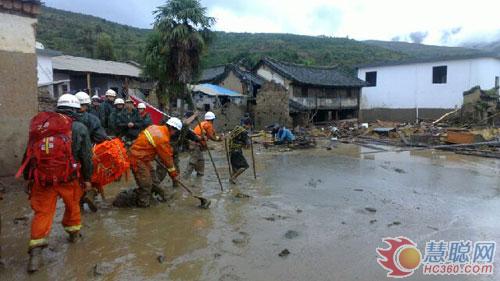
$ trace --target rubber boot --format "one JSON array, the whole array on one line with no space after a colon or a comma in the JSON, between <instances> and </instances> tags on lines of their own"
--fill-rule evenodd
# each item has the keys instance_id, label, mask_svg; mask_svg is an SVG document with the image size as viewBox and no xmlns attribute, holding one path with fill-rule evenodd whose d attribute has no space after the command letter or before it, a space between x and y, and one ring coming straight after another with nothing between
<instances>
[{"instance_id":1,"label":"rubber boot","mask_svg":"<svg viewBox=\"0 0 500 281\"><path fill-rule=\"evenodd\" d=\"M34 273L38 271L42 266L42 252L43 248L41 247L38 247L30 249L29 254L29 258L28 267L27 269L28 273Z\"/></svg>"},{"instance_id":2,"label":"rubber boot","mask_svg":"<svg viewBox=\"0 0 500 281\"><path fill-rule=\"evenodd\" d=\"M97 195L97 191L94 189L91 190L85 193L82 199L83 203L87 204L87 205L92 212L97 212L98 209L95 203L95 199Z\"/></svg>"},{"instance_id":3,"label":"rubber boot","mask_svg":"<svg viewBox=\"0 0 500 281\"><path fill-rule=\"evenodd\" d=\"M81 238L82 237L79 231L75 231L77 232L73 232L69 233L68 241L71 243L77 243Z\"/></svg>"}]
</instances>

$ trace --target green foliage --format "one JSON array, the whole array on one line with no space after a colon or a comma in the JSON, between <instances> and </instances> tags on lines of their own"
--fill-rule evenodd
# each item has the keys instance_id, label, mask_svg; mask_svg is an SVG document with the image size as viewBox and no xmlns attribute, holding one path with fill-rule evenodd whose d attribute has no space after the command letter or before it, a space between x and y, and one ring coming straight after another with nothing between
<instances>
[{"instance_id":1,"label":"green foliage","mask_svg":"<svg viewBox=\"0 0 500 281\"><path fill-rule=\"evenodd\" d=\"M205 51L207 43L210 38L210 28L216 19L206 16L207 11L206 8L202 7L199 0L168 0L165 5L160 7L154 12L155 18L154 31L149 38L145 50L145 75L157 80L158 82L156 91L160 100L164 100L166 95L180 97L186 92L186 85L192 81L194 76L200 71L202 53Z\"/></svg>"},{"instance_id":2,"label":"green foliage","mask_svg":"<svg viewBox=\"0 0 500 281\"><path fill-rule=\"evenodd\" d=\"M100 33L98 36L96 44L96 58L104 60L114 60L115 56L111 36L105 33Z\"/></svg>"},{"instance_id":3,"label":"green foliage","mask_svg":"<svg viewBox=\"0 0 500 281\"><path fill-rule=\"evenodd\" d=\"M314 65L338 65L347 72L353 72L356 65L380 62L394 61L413 58L425 58L439 56L460 55L471 52L476 52L463 48L454 48L397 42L371 41L358 41L346 38L340 38L321 36L306 36L287 34L264 34L215 32L213 38L208 37L197 25L198 34L203 36L206 44L207 40L211 40L208 51L202 54L201 67L209 67L234 62L239 62L251 69L263 56L269 56L281 60L294 63ZM122 61L133 60L144 64L147 57L143 55L151 30L135 28L110 22L96 17L78 14L44 7L39 18L37 39L44 43L46 47L58 50L71 55L91 57L96 56L94 48L98 33L108 33L112 38L116 59ZM180 23L187 18L194 18L198 24L203 24L203 18L199 19L199 14L194 14L189 10L175 18L163 18L167 21ZM161 14L171 14L171 10L161 10ZM174 36L181 36L184 31L178 30ZM171 7L176 9L180 7Z\"/></svg>"},{"instance_id":4,"label":"green foliage","mask_svg":"<svg viewBox=\"0 0 500 281\"><path fill-rule=\"evenodd\" d=\"M114 52L117 60L122 61L126 61L131 60L140 62L142 57L142 49L145 44L147 36L151 31L113 23L103 19L92 16L69 12L47 7L42 7L42 12L38 19L37 32L37 40L43 43L46 48L57 50L69 55L96 58L96 46L98 37L100 33L107 33L111 38Z\"/></svg>"}]
</instances>

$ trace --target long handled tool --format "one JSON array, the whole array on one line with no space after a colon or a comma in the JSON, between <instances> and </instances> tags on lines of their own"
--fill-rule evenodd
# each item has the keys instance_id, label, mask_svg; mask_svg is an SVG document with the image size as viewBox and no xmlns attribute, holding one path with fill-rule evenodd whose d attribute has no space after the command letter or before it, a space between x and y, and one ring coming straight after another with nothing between
<instances>
[{"instance_id":1,"label":"long handled tool","mask_svg":"<svg viewBox=\"0 0 500 281\"><path fill-rule=\"evenodd\" d=\"M209 148L208 149L208 145L207 147L207 151L211 162L218 180L220 187L221 191L224 191L222 183L216 166ZM196 120L198 124L198 126L200 126L202 132L203 138L205 138L205 134L202 127L201 123L198 117L196 117Z\"/></svg>"},{"instance_id":2,"label":"long handled tool","mask_svg":"<svg viewBox=\"0 0 500 281\"><path fill-rule=\"evenodd\" d=\"M213 166L215 172L220 186L221 191L224 191L222 183L216 166L211 153L207 146L207 151L211 162ZM196 119L198 125L200 128L202 133L202 137L205 138L205 133L201 125L201 123L197 115L195 118L195 121ZM188 96L192 105L194 106L194 102L192 96L190 92L187 92L187 96Z\"/></svg>"},{"instance_id":3,"label":"long handled tool","mask_svg":"<svg viewBox=\"0 0 500 281\"><path fill-rule=\"evenodd\" d=\"M182 182L179 180L177 180L177 183L187 191L192 197L200 200L200 208L207 209L210 207L211 203L211 201L205 198L200 196L194 195L193 191ZM161 166L165 169L167 169L163 163L157 159L155 159L156 163Z\"/></svg>"},{"instance_id":4,"label":"long handled tool","mask_svg":"<svg viewBox=\"0 0 500 281\"><path fill-rule=\"evenodd\" d=\"M207 209L210 207L211 203L211 201L203 197L195 195L194 194L190 188L182 182L178 180L179 185L185 189L192 197L200 200L200 208Z\"/></svg>"},{"instance_id":5,"label":"long handled tool","mask_svg":"<svg viewBox=\"0 0 500 281\"><path fill-rule=\"evenodd\" d=\"M232 167L230 161L230 155L229 155L227 139L225 137L224 141L225 145L225 149L228 166L229 174L231 177L232 173Z\"/></svg>"},{"instance_id":6,"label":"long handled tool","mask_svg":"<svg viewBox=\"0 0 500 281\"><path fill-rule=\"evenodd\" d=\"M254 155L253 140L254 139L250 138L250 145L251 153L252 163L253 169L254 179L257 179L256 170L255 159Z\"/></svg>"}]
</instances>

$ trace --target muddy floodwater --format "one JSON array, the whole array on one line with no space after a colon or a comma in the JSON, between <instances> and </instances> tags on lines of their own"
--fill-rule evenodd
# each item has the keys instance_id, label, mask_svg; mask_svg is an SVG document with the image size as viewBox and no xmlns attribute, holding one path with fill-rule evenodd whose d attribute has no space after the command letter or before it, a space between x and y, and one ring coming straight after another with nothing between
<instances>
[{"instance_id":1,"label":"muddy floodwater","mask_svg":"<svg viewBox=\"0 0 500 281\"><path fill-rule=\"evenodd\" d=\"M445 240L500 241L500 161L457 155L450 153L429 151L370 153L371 149L342 144L329 151L322 144L313 150L295 151L266 150L256 145L258 179L254 181L251 168L240 179L237 185L229 185L226 157L219 147L213 153L223 181L225 192L221 193L211 166L207 161L206 170L208 175L202 180L194 178L187 183L214 201L210 210L199 209L197 200L187 197L178 189L175 200L167 204L158 203L148 209L113 209L109 203L118 192L133 185L133 181L117 183L106 189L107 198L99 212L93 213L86 210L84 214L83 240L77 245L69 245L61 225L62 209L60 204L50 238L50 246L44 252L45 267L33 276L27 276L26 269L31 210L21 186L8 179L1 180L7 187L7 193L0 205L2 220L1 242L4 267L0 272L0 280L221 280L226 281L249 280L303 280L307 281L334 280L346 281L353 280L373 281L387 280L387 272L377 264L376 247L384 247L382 237L406 236L415 241L422 252L428 240ZM489 276L423 276L421 267L408 280L500 280L500 268ZM495 265L500 259L498 250ZM166 180L165 187L172 185Z\"/></svg>"}]
</instances>

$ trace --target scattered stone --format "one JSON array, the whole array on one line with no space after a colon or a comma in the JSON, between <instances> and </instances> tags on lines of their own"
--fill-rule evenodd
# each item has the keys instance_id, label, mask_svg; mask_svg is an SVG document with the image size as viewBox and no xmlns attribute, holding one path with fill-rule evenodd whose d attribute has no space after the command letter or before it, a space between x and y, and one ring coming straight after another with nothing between
<instances>
[{"instance_id":1,"label":"scattered stone","mask_svg":"<svg viewBox=\"0 0 500 281\"><path fill-rule=\"evenodd\" d=\"M301 209L297 209L296 212L298 213L302 213L304 211Z\"/></svg>"},{"instance_id":2,"label":"scattered stone","mask_svg":"<svg viewBox=\"0 0 500 281\"><path fill-rule=\"evenodd\" d=\"M427 228L428 228L435 231L439 231L439 228L430 226L427 226Z\"/></svg>"},{"instance_id":3,"label":"scattered stone","mask_svg":"<svg viewBox=\"0 0 500 281\"><path fill-rule=\"evenodd\" d=\"M161 264L165 262L165 256L163 255L159 255L157 258L158 262Z\"/></svg>"},{"instance_id":4,"label":"scattered stone","mask_svg":"<svg viewBox=\"0 0 500 281\"><path fill-rule=\"evenodd\" d=\"M373 220L372 221L371 219L370 224L373 224L377 222L377 220L375 219Z\"/></svg>"},{"instance_id":5,"label":"scattered stone","mask_svg":"<svg viewBox=\"0 0 500 281\"><path fill-rule=\"evenodd\" d=\"M215 259L217 259L221 257L223 255L219 253L215 253L214 256Z\"/></svg>"},{"instance_id":6,"label":"scattered stone","mask_svg":"<svg viewBox=\"0 0 500 281\"><path fill-rule=\"evenodd\" d=\"M287 249L285 249L283 250L279 253L280 258L281 257L285 257L289 255L290 253L291 252Z\"/></svg>"},{"instance_id":7,"label":"scattered stone","mask_svg":"<svg viewBox=\"0 0 500 281\"><path fill-rule=\"evenodd\" d=\"M396 221L392 223L387 225L387 227L397 226L401 225L401 222L397 221Z\"/></svg>"},{"instance_id":8,"label":"scattered stone","mask_svg":"<svg viewBox=\"0 0 500 281\"><path fill-rule=\"evenodd\" d=\"M243 193L241 193L240 192L236 194L235 197L241 199L246 199L251 198L251 196Z\"/></svg>"},{"instance_id":9,"label":"scattered stone","mask_svg":"<svg viewBox=\"0 0 500 281\"><path fill-rule=\"evenodd\" d=\"M347 223L344 221L341 222L342 225L346 225Z\"/></svg>"},{"instance_id":10,"label":"scattered stone","mask_svg":"<svg viewBox=\"0 0 500 281\"><path fill-rule=\"evenodd\" d=\"M401 174L405 174L407 172L402 169L398 168L394 168L394 171Z\"/></svg>"},{"instance_id":11,"label":"scattered stone","mask_svg":"<svg viewBox=\"0 0 500 281\"><path fill-rule=\"evenodd\" d=\"M284 220L288 218L289 217L273 214L271 216L263 218L269 221L275 221L279 219L280 220Z\"/></svg>"},{"instance_id":12,"label":"scattered stone","mask_svg":"<svg viewBox=\"0 0 500 281\"><path fill-rule=\"evenodd\" d=\"M275 218L273 217L266 217L265 219L269 221L275 221Z\"/></svg>"},{"instance_id":13,"label":"scattered stone","mask_svg":"<svg viewBox=\"0 0 500 281\"><path fill-rule=\"evenodd\" d=\"M361 189L354 189L354 191L358 192L362 192L365 190Z\"/></svg>"},{"instance_id":14,"label":"scattered stone","mask_svg":"<svg viewBox=\"0 0 500 281\"><path fill-rule=\"evenodd\" d=\"M239 238L234 238L233 240L232 238L232 242L237 245L240 245L245 243L246 242L245 239Z\"/></svg>"},{"instance_id":15,"label":"scattered stone","mask_svg":"<svg viewBox=\"0 0 500 281\"><path fill-rule=\"evenodd\" d=\"M27 216L25 216L21 217L14 218L14 220L13 221L15 225L16 223L16 225L22 222L26 223L29 219Z\"/></svg>"},{"instance_id":16,"label":"scattered stone","mask_svg":"<svg viewBox=\"0 0 500 281\"><path fill-rule=\"evenodd\" d=\"M94 265L93 269L93 273L95 277L98 277L103 275L108 274L112 271L112 269L110 265L106 265L102 263L98 263Z\"/></svg>"},{"instance_id":17,"label":"scattered stone","mask_svg":"<svg viewBox=\"0 0 500 281\"><path fill-rule=\"evenodd\" d=\"M293 230L290 230L285 233L285 238L289 239L293 239L299 236L299 233L298 232Z\"/></svg>"},{"instance_id":18,"label":"scattered stone","mask_svg":"<svg viewBox=\"0 0 500 281\"><path fill-rule=\"evenodd\" d=\"M378 211L374 208L370 207L366 207L365 210L371 213L375 213Z\"/></svg>"}]
</instances>

